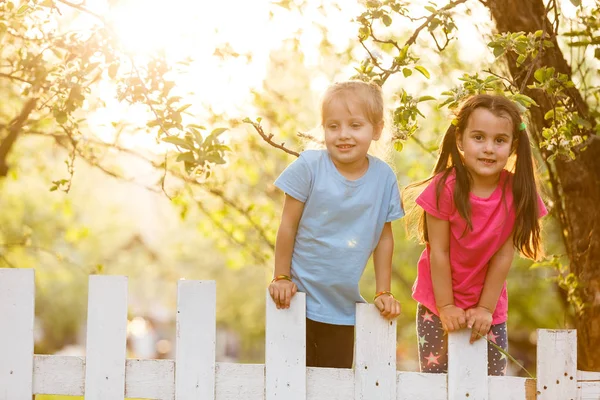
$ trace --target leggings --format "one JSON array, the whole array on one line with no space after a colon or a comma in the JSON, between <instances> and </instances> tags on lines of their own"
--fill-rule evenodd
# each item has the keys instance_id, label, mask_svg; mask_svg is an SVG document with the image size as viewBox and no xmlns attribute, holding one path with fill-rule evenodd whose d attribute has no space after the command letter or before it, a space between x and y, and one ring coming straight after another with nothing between
<instances>
[{"instance_id":1,"label":"leggings","mask_svg":"<svg viewBox=\"0 0 600 400\"><path fill-rule=\"evenodd\" d=\"M448 347L447 334L442 328L442 324L439 318L423 305L418 304L416 318L417 334L419 354L419 362L421 372L435 373L446 373L448 366ZM506 375L507 360L506 356L496 349L495 347L488 343L488 375L501 376ZM506 324L505 322L492 326L487 336L488 340L493 342L505 351L508 347Z\"/></svg>"}]
</instances>

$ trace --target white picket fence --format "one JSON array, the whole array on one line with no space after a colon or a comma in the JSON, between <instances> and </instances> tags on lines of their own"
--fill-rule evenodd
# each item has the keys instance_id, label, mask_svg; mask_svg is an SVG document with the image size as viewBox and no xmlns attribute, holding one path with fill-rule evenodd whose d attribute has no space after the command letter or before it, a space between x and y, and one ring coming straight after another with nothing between
<instances>
[{"instance_id":1,"label":"white picket fence","mask_svg":"<svg viewBox=\"0 0 600 400\"><path fill-rule=\"evenodd\" d=\"M86 357L34 355L34 271L26 269L0 269L0 400L31 400L32 394L82 395L89 400L118 400L126 398L194 400L352 400L448 400L600 399L600 373L581 372L576 369L576 332L572 330L538 330L537 380L514 377L487 377L487 342L480 340L470 346L468 331L451 334L449 340L449 374L429 374L396 371L396 323L384 320L372 305L357 305L355 369L305 368L305 297L301 294L296 295L289 310L277 310L271 300L267 299L265 365L222 363L215 363L216 311L216 286L214 282L181 280L178 287L175 360L150 360L126 359L127 278L119 276L89 276L89 286Z\"/></svg>"}]
</instances>

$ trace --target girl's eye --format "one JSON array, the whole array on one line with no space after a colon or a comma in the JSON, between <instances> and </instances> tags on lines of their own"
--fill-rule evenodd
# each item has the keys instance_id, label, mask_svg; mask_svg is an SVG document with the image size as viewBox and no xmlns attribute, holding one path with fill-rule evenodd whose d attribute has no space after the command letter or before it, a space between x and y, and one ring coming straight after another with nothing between
<instances>
[{"instance_id":1,"label":"girl's eye","mask_svg":"<svg viewBox=\"0 0 600 400\"><path fill-rule=\"evenodd\" d=\"M329 126L328 124L328 129L332 129L332 130L337 128L337 124L330 124Z\"/></svg>"},{"instance_id":2,"label":"girl's eye","mask_svg":"<svg viewBox=\"0 0 600 400\"><path fill-rule=\"evenodd\" d=\"M483 136L482 138L482 135L476 135L475 134L474 139L480 141L478 140L482 140Z\"/></svg>"},{"instance_id":3,"label":"girl's eye","mask_svg":"<svg viewBox=\"0 0 600 400\"><path fill-rule=\"evenodd\" d=\"M498 138L497 141L499 143L503 143L507 141L503 138Z\"/></svg>"},{"instance_id":4,"label":"girl's eye","mask_svg":"<svg viewBox=\"0 0 600 400\"><path fill-rule=\"evenodd\" d=\"M357 123L351 125L353 129L354 128L357 129L361 127L362 127L362 125Z\"/></svg>"}]
</instances>

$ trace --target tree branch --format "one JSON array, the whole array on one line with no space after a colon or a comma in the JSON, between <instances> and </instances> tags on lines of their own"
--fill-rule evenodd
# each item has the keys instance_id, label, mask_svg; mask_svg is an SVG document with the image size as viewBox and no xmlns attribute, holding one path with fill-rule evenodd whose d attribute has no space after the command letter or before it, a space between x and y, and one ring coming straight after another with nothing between
<instances>
[{"instance_id":1,"label":"tree branch","mask_svg":"<svg viewBox=\"0 0 600 400\"><path fill-rule=\"evenodd\" d=\"M11 121L8 127L8 135L2 142L0 145L0 177L6 177L8 173L9 167L7 163L7 157L23 127L29 116L35 107L38 99L36 98L31 98L26 102L21 111L20 114Z\"/></svg>"},{"instance_id":2,"label":"tree branch","mask_svg":"<svg viewBox=\"0 0 600 400\"><path fill-rule=\"evenodd\" d=\"M457 0L450 3L440 9L435 13L433 13L426 19L424 23L419 26L405 44L405 46L409 46L415 43L418 36L423 29L428 26L431 22L437 15L441 11L446 11L451 9L455 7L460 4L464 3L468 0Z\"/></svg>"},{"instance_id":3,"label":"tree branch","mask_svg":"<svg viewBox=\"0 0 600 400\"><path fill-rule=\"evenodd\" d=\"M267 135L259 123L246 119L244 122L251 124L258 133L263 139L265 141L272 146L281 150L289 154L294 156L299 157L299 153L285 147L284 143L280 144L275 143L272 139L274 135L272 134Z\"/></svg>"}]
</instances>

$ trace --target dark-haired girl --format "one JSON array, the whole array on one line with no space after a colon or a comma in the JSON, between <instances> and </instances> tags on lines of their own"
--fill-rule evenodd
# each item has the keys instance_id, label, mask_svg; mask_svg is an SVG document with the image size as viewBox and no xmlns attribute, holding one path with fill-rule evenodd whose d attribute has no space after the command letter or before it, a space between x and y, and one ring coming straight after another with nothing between
<instances>
[{"instance_id":1,"label":"dark-haired girl","mask_svg":"<svg viewBox=\"0 0 600 400\"><path fill-rule=\"evenodd\" d=\"M518 108L512 101L503 96L482 94L471 97L464 102L444 136L440 154L432 177L408 187L405 196L417 187L428 184L415 201L423 209L419 227L420 236L426 245L418 264L418 276L413 288L413 298L419 303L417 311L417 327L421 372L447 372L447 332L468 328L472 330L471 343L483 335L503 349L507 349L506 323L508 306L506 280L516 248L526 258L537 259L542 255L539 218L545 215L547 211L537 191L535 171L527 131ZM493 346L488 344L488 375L505 375L507 362L506 357Z\"/></svg>"}]
</instances>

